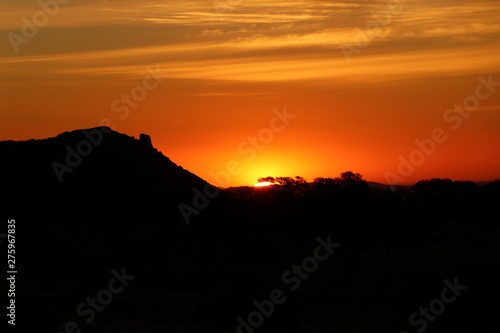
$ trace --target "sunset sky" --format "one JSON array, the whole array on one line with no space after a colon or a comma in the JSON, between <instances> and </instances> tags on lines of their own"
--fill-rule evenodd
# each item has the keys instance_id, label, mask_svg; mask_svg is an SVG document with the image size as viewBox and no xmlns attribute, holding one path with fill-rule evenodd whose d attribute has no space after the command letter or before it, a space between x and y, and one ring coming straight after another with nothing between
<instances>
[{"instance_id":1,"label":"sunset sky","mask_svg":"<svg viewBox=\"0 0 500 333\"><path fill-rule=\"evenodd\" d=\"M240 169L231 176L229 186L254 184L261 176L302 176L311 181L316 177L335 177L347 170L361 173L367 180L388 183L388 177L398 176L398 183L411 184L421 179L435 177L478 181L500 179L500 83L483 84L488 81L500 82L500 1L437 1L349 1L345 2L253 0L188 1L62 0L58 10L49 6L52 16L45 14L36 0L0 0L0 140L22 140L52 137L62 132L99 126L104 118L117 131L138 138L141 133L149 133L155 146L173 161L210 182L215 183L211 175L226 169L228 162L236 160ZM149 77L145 98L128 106L121 97L141 90L145 77L155 69L157 78ZM415 141L430 142L435 128L441 128L439 143L428 154L418 153ZM295 116L269 138L271 120L283 111ZM400 174L400 156L409 161L410 155L419 162L410 173ZM265 138L254 154L249 154L250 138L260 134ZM470 111L446 110L468 102ZM39 23L38 32L22 26Z\"/></svg>"}]
</instances>

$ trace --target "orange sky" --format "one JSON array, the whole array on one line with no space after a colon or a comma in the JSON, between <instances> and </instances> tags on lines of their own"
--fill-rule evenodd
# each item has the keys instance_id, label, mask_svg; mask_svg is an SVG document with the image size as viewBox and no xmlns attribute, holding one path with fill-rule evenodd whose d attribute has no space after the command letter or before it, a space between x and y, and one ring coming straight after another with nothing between
<instances>
[{"instance_id":1,"label":"orange sky","mask_svg":"<svg viewBox=\"0 0 500 333\"><path fill-rule=\"evenodd\" d=\"M154 146L175 162L212 183L217 183L210 174L223 172L231 160L239 164L228 185L252 185L261 176L335 177L347 170L361 173L366 179L386 183L398 176L396 183L412 183L424 178L437 177L480 181L500 178L500 85L480 88L481 100L477 96L478 76L500 83L500 4L496 1L400 1L350 1L346 2L251 0L219 0L217 10L212 1L113 1L71 0L47 16L35 0L0 1L0 140L22 140L54 136L64 131L97 126L107 117L117 131L138 137L141 132L151 135ZM249 152L249 137L256 136L270 126L275 110L284 111L297 116L264 144L260 143L255 155ZM149 78L147 95L124 113L125 102L116 99L141 89L149 68L157 69L158 81ZM435 144L435 151L426 156L416 151L415 140L430 139L435 128L443 129L446 141ZM478 100L476 111L445 113L452 105ZM399 172L401 156L408 160L411 154L418 165L406 174ZM33 21L34 14L39 24L36 33L22 26Z\"/></svg>"}]
</instances>

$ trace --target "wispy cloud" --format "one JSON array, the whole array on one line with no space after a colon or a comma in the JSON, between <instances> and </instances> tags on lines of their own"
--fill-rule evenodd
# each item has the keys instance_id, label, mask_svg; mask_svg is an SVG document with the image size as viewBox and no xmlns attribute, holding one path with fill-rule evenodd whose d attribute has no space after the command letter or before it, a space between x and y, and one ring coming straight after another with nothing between
<instances>
[{"instance_id":1,"label":"wispy cloud","mask_svg":"<svg viewBox=\"0 0 500 333\"><path fill-rule=\"evenodd\" d=\"M298 80L329 77L353 77L374 78L383 73L386 80L404 75L426 75L466 73L490 66L498 68L500 63L493 54L498 51L500 27L497 14L499 6L497 1L482 1L471 3L458 3L450 0L437 3L429 1L402 1L402 12L391 16L391 22L371 41L370 50L357 57L355 65L344 66L340 44L354 43L360 30L388 5L388 1L359 1L328 3L302 0L284 2L273 0L244 1L221 16L210 1L150 1L146 3L126 1L96 1L76 0L60 8L59 12L40 33L36 41L24 46L20 55L15 56L5 37L0 44L0 66L8 65L7 73L16 71L19 79L28 68L31 76L64 73L76 76L107 75L136 75L143 63L158 62L169 68L172 76L181 78L243 80ZM15 5L0 5L0 11L11 11L0 23L1 34L11 31L20 33L22 16L29 17L40 8L30 2L23 1Z\"/></svg>"}]
</instances>

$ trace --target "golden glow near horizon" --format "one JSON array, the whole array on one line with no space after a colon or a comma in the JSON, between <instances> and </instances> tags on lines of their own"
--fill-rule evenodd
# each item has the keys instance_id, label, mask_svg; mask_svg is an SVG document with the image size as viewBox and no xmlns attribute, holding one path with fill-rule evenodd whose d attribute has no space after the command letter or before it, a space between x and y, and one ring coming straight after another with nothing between
<instances>
[{"instance_id":1,"label":"golden glow near horizon","mask_svg":"<svg viewBox=\"0 0 500 333\"><path fill-rule=\"evenodd\" d=\"M237 161L240 169L231 176L229 186L252 184L266 170L277 176L334 177L347 170L361 173L368 180L386 182L385 172L397 173L402 159L419 162L415 140L426 143L435 128L443 128L447 137L403 181L409 183L432 177L447 177L456 179L491 180L500 177L500 87L492 83L481 91L490 93L471 111L460 111L455 105L470 102L481 77L500 82L500 2L493 0L458 2L454 0L430 1L359 0L342 2L256 0L226 1L177 1L75 0L42 8L38 2L19 0L14 3L0 2L0 99L0 140L22 140L54 136L61 132L109 124L117 131L138 137L140 133L150 134L154 146L175 162L212 183L210 174L225 171L230 161ZM274 132L272 140L257 137L263 128L268 128L273 109L285 107L298 117L283 130ZM256 136L259 141L248 146L256 150L255 159L241 152L238 144ZM450 127L455 122L448 113L448 124L443 117L449 107L462 117L463 122L457 130ZM153 80L147 79L148 68L156 69Z\"/></svg>"},{"instance_id":2,"label":"golden glow near horizon","mask_svg":"<svg viewBox=\"0 0 500 333\"><path fill-rule=\"evenodd\" d=\"M273 183L267 182L261 182L254 184L254 187L266 187L272 185L273 185Z\"/></svg>"}]
</instances>

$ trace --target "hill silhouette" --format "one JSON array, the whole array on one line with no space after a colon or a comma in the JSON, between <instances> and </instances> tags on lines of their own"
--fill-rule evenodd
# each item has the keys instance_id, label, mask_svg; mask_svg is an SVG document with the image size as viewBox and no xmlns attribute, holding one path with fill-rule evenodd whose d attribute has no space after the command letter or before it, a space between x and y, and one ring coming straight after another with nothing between
<instances>
[{"instance_id":1,"label":"hill silhouette","mask_svg":"<svg viewBox=\"0 0 500 333\"><path fill-rule=\"evenodd\" d=\"M192 189L196 187L202 188L207 182L177 165L152 146L150 137L144 134L138 139L102 127L63 133L54 138L16 142L12 141L0 141L0 154L5 162L0 167L0 171L3 176L1 186L9 195L7 199L10 209L17 214L31 214L25 207L33 205L39 209L32 218L44 218L42 212L53 206L57 207L53 214L72 214L81 212L82 206L86 206L84 213L107 214L106 203L131 211L135 206L136 214L149 213L147 208L156 202L161 202L168 206L176 207L176 203L192 198Z\"/></svg>"},{"instance_id":2,"label":"hill silhouette","mask_svg":"<svg viewBox=\"0 0 500 333\"><path fill-rule=\"evenodd\" d=\"M204 180L178 166L152 146L151 139L148 135L141 134L139 140L129 136L113 131L109 128L103 127L62 133L54 138L39 140L17 141L6 141L0 142L0 151L4 160L10 161L2 166L2 174L12 176L3 180L3 185L12 190L40 186L48 190L62 187L66 188L97 185L102 186L155 186L178 191L190 191L193 187L203 185ZM61 180L54 168L54 163L68 167L68 172L63 167L60 172ZM66 161L68 154L71 155L70 162L76 162L72 168ZM84 152L89 155L85 156L79 152Z\"/></svg>"},{"instance_id":3,"label":"hill silhouette","mask_svg":"<svg viewBox=\"0 0 500 333\"><path fill-rule=\"evenodd\" d=\"M495 308L490 301L500 297L496 284L499 278L500 230L498 223L499 181L480 184L442 179L423 180L412 186L398 186L394 192L386 185L366 181L360 174L348 171L335 178L317 178L310 182L301 177L265 177L281 184L261 188L240 187L206 193L207 182L174 163L157 150L149 136L143 134L137 139L102 127L63 133L51 139L0 142L1 170L0 210L16 221L16 255L19 259L18 292L18 321L21 329L60 333L73 321L85 332L120 331L169 332L415 332L424 326L408 320L411 315L440 297L445 280L467 285L467 289L434 320L426 322L429 332L490 332L495 325ZM101 293L115 273L123 270L135 278L89 321L76 310L81 303ZM188 225L179 207L183 204L193 209Z\"/></svg>"}]
</instances>

